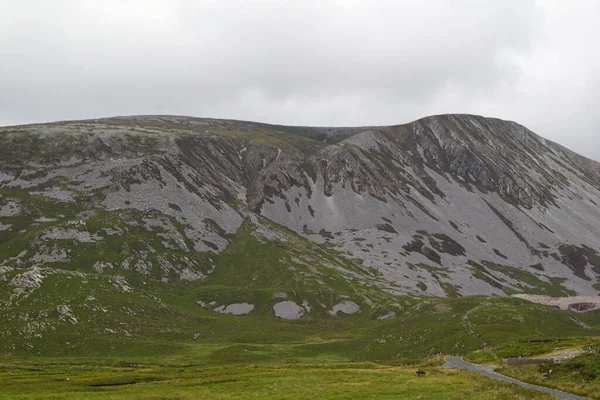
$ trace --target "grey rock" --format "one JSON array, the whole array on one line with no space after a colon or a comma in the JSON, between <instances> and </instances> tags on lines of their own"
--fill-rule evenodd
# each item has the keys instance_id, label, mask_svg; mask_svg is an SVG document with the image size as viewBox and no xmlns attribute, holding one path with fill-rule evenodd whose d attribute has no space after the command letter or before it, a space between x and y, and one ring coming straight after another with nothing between
<instances>
[{"instance_id":1,"label":"grey rock","mask_svg":"<svg viewBox=\"0 0 600 400\"><path fill-rule=\"evenodd\" d=\"M334 316L338 315L339 312L349 315L355 314L360 312L360 306L357 304L351 301L346 300L333 306L332 310L329 311L330 314Z\"/></svg>"},{"instance_id":2,"label":"grey rock","mask_svg":"<svg viewBox=\"0 0 600 400\"><path fill-rule=\"evenodd\" d=\"M212 310L222 314L237 315L246 315L253 311L255 306L253 304L245 303L234 303L226 306L220 306Z\"/></svg>"},{"instance_id":3,"label":"grey rock","mask_svg":"<svg viewBox=\"0 0 600 400\"><path fill-rule=\"evenodd\" d=\"M290 320L295 320L301 318L305 313L305 309L301 307L293 301L282 301L284 302L279 302L273 305L273 309L275 316L283 319Z\"/></svg>"}]
</instances>

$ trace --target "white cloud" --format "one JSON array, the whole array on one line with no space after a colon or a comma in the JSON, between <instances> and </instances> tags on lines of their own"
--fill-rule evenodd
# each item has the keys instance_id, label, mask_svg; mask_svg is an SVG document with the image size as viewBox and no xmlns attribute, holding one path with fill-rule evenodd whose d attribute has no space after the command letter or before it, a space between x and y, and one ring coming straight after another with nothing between
<instances>
[{"instance_id":1,"label":"white cloud","mask_svg":"<svg viewBox=\"0 0 600 400\"><path fill-rule=\"evenodd\" d=\"M600 159L600 139L596 138L600 120L594 108L600 83L600 57L594 53L600 43L600 3L593 0L580 0L576 2L523 0L489 1L468 0L394 1L309 0L301 1L190 1L10 1L3 3L0 26L0 124L8 124L117 115L157 113L244 119L290 124L325 125L370 125L403 123L431 114L453 112L484 114L519 121L539 133L587 155Z\"/></svg>"}]
</instances>

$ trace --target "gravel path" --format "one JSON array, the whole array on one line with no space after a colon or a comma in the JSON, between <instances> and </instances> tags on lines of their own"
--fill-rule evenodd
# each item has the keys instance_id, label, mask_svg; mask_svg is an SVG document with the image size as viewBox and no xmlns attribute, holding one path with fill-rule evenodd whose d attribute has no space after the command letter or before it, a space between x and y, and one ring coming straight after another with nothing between
<instances>
[{"instance_id":1,"label":"gravel path","mask_svg":"<svg viewBox=\"0 0 600 400\"><path fill-rule=\"evenodd\" d=\"M549 388L530 384L505 376L494 372L492 368L486 365L473 364L465 361L460 357L449 356L445 359L449 363L460 369L467 369L494 379L510 383L516 384L527 389L531 389L550 394L560 399L567 400L588 400L587 398L563 392Z\"/></svg>"}]
</instances>

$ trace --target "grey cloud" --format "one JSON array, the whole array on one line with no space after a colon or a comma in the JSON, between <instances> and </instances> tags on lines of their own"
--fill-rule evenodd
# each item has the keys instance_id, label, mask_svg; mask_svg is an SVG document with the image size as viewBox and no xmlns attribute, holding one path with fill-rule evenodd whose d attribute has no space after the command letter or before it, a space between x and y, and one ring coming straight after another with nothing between
<instances>
[{"instance_id":1,"label":"grey cloud","mask_svg":"<svg viewBox=\"0 0 600 400\"><path fill-rule=\"evenodd\" d=\"M592 21L599 4L593 2L517 1L438 0L429 2L411 1L235 1L179 1L102 1L8 2L0 21L0 124L8 124L117 115L159 113L258 120L266 122L317 125L365 125L403 123L433 113L457 112L476 113L515 120L590 157L600 158L600 146L595 134L600 122L590 108L595 101L599 64L588 53L599 40ZM579 35L586 34L585 44Z\"/></svg>"}]
</instances>

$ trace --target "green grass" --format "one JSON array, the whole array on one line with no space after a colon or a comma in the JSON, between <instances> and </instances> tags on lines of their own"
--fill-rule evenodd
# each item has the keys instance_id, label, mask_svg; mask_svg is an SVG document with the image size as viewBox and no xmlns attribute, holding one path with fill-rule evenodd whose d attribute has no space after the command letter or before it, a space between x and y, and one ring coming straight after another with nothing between
<instances>
[{"instance_id":1,"label":"green grass","mask_svg":"<svg viewBox=\"0 0 600 400\"><path fill-rule=\"evenodd\" d=\"M97 399L194 399L198 398L243 399L261 398L288 399L318 398L327 399L395 399L399 398L422 399L520 399L525 396L530 399L550 399L545 395L488 379L465 371L451 370L429 367L422 368L426 375L422 377L415 376L416 368L401 368L369 363L356 363L250 364L238 365L234 364L214 366L198 364L139 364L123 362L60 360L49 359L23 362L4 362L0 364L0 399Z\"/></svg>"},{"instance_id":2,"label":"green grass","mask_svg":"<svg viewBox=\"0 0 600 400\"><path fill-rule=\"evenodd\" d=\"M520 341L482 350L478 350L471 353L465 358L468 362L500 365L496 372L530 383L584 396L593 399L600 399L600 337L591 337L569 338L565 337L551 339L528 341ZM513 358L528 357L549 358L549 354L559 351L565 352L582 349L584 353L575 357L554 364L532 365L501 365L501 358Z\"/></svg>"},{"instance_id":3,"label":"green grass","mask_svg":"<svg viewBox=\"0 0 600 400\"><path fill-rule=\"evenodd\" d=\"M508 294L523 293L545 295L557 297L566 296L572 296L576 294L576 292L565 288L562 284L567 278L549 278L550 282L544 282L532 273L519 268L510 267L488 262L484 262L485 266L490 270L502 273L511 278L529 285L529 287L521 284L516 286L520 291L518 292L505 287L504 289Z\"/></svg>"},{"instance_id":4,"label":"green grass","mask_svg":"<svg viewBox=\"0 0 600 400\"><path fill-rule=\"evenodd\" d=\"M548 337L544 339L520 340L503 344L496 346L474 351L466 356L465 360L476 363L499 363L501 358L512 358L542 356L544 354L550 353L558 349L566 349L593 345L597 345L600 339L596 336L589 336L585 337Z\"/></svg>"},{"instance_id":5,"label":"green grass","mask_svg":"<svg viewBox=\"0 0 600 400\"><path fill-rule=\"evenodd\" d=\"M517 378L530 383L541 385L587 397L593 399L600 399L600 357L598 354L598 346L590 347L590 353L583 354L569 360L564 361L560 363L551 365L538 365L506 366L498 370L500 373ZM541 377L545 374L546 378Z\"/></svg>"}]
</instances>

